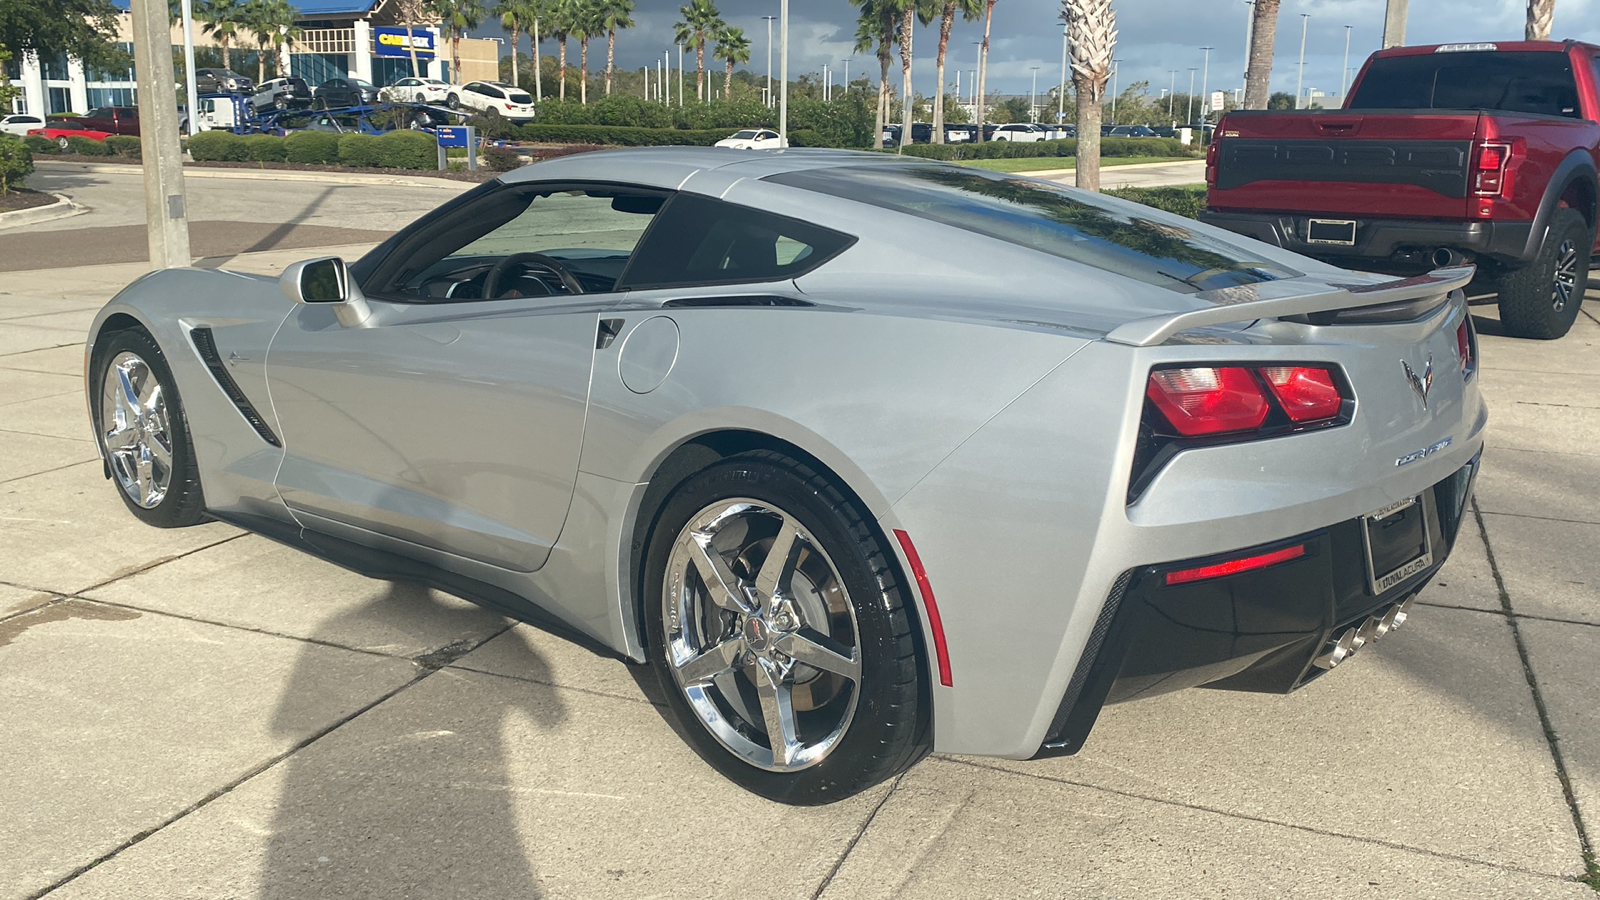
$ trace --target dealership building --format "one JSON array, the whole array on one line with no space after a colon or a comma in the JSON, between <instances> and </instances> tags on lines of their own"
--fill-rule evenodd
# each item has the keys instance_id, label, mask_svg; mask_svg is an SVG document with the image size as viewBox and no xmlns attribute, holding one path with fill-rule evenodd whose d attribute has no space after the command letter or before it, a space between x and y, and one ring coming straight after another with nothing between
<instances>
[{"instance_id":1,"label":"dealership building","mask_svg":"<svg viewBox=\"0 0 1600 900\"><path fill-rule=\"evenodd\" d=\"M462 64L458 78L450 78L449 47L437 24L406 27L395 20L395 4L384 0L301 0L297 5L300 36L280 52L266 50L265 76L296 75L314 87L333 77L355 77L383 86L413 74L408 40L415 48L425 76L456 82L498 79L499 42L494 39L462 39L460 49ZM65 57L46 59L30 53L9 61L10 80L22 89L22 96L13 102L13 111L40 114L84 112L99 106L135 104L136 80L133 70L110 72L92 70L78 60ZM254 79L258 75L257 50L242 29L231 48L233 70ZM132 26L127 0L112 0L119 8L117 41L132 54ZM194 22L194 39L197 47L217 47L215 37L204 33L201 21ZM174 24L171 35L177 59L182 59L182 29Z\"/></svg>"}]
</instances>

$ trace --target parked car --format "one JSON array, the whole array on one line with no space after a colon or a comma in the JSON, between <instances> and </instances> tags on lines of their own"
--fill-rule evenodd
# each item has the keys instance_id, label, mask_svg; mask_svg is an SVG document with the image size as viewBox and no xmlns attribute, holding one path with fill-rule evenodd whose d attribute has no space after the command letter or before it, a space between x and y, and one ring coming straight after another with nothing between
<instances>
[{"instance_id":1,"label":"parked car","mask_svg":"<svg viewBox=\"0 0 1600 900\"><path fill-rule=\"evenodd\" d=\"M381 88L378 95L380 101L389 102L411 102L421 104L445 104L450 91L450 86L447 82L430 78L406 77L388 86Z\"/></svg>"},{"instance_id":2,"label":"parked car","mask_svg":"<svg viewBox=\"0 0 1600 900\"><path fill-rule=\"evenodd\" d=\"M276 116L266 128L270 133L287 134L302 131L313 131L335 133L381 134L394 129L397 124L387 119L381 122L373 120L371 108L353 107L330 111L320 111Z\"/></svg>"},{"instance_id":3,"label":"parked car","mask_svg":"<svg viewBox=\"0 0 1600 900\"><path fill-rule=\"evenodd\" d=\"M138 108L133 106L106 106L95 108L85 115L56 120L59 125L73 125L87 131L103 132L107 134L138 136L140 133Z\"/></svg>"},{"instance_id":4,"label":"parked car","mask_svg":"<svg viewBox=\"0 0 1600 900\"><path fill-rule=\"evenodd\" d=\"M469 109L490 116L502 116L513 121L523 122L533 120L535 113L532 96L519 88L499 82L473 81L451 91L445 101L449 107Z\"/></svg>"},{"instance_id":5,"label":"parked car","mask_svg":"<svg viewBox=\"0 0 1600 900\"><path fill-rule=\"evenodd\" d=\"M998 141L1031 142L1038 142L1046 139L1043 131L1035 126L1025 123L1011 123L996 126L991 140Z\"/></svg>"},{"instance_id":6,"label":"parked car","mask_svg":"<svg viewBox=\"0 0 1600 900\"><path fill-rule=\"evenodd\" d=\"M1343 666L1399 624L1450 553L1470 503L1486 422L1462 268L1404 280L1353 273L1113 197L953 164L807 149L741 160L709 147L573 154L509 172L415 220L351 266L330 256L292 264L278 277L208 269L159 269L119 292L92 321L86 351L89 416L110 488L140 521L167 528L221 520L363 572L437 586L654 669L667 715L697 753L748 791L791 804L836 802L898 775L931 751L1024 758L1070 754L1082 747L1103 704L1199 685L1282 693ZM638 762L620 755L615 781L639 777ZM1235 720L1245 742L1267 705ZM1372 700L1353 694L1341 715L1359 716Z\"/></svg>"},{"instance_id":7,"label":"parked car","mask_svg":"<svg viewBox=\"0 0 1600 900\"><path fill-rule=\"evenodd\" d=\"M26 136L31 130L44 128L47 122L41 117L25 114L11 114L0 118L0 133L9 134L15 136Z\"/></svg>"},{"instance_id":8,"label":"parked car","mask_svg":"<svg viewBox=\"0 0 1600 900\"><path fill-rule=\"evenodd\" d=\"M81 138L102 142L113 133L107 131L88 129L69 121L48 122L43 128L30 129L26 134L41 136L56 143L62 151L70 149L70 138Z\"/></svg>"},{"instance_id":9,"label":"parked car","mask_svg":"<svg viewBox=\"0 0 1600 900\"><path fill-rule=\"evenodd\" d=\"M254 85L252 79L228 69L214 68L200 68L196 70L196 93L250 93Z\"/></svg>"},{"instance_id":10,"label":"parked car","mask_svg":"<svg viewBox=\"0 0 1600 900\"><path fill-rule=\"evenodd\" d=\"M294 76L266 80L255 89L250 99L251 108L257 113L270 108L281 110L309 107L313 100L313 92L305 80Z\"/></svg>"},{"instance_id":11,"label":"parked car","mask_svg":"<svg viewBox=\"0 0 1600 900\"><path fill-rule=\"evenodd\" d=\"M946 124L944 127L945 143L955 143L970 142L976 140L977 129L975 125L967 124Z\"/></svg>"},{"instance_id":12,"label":"parked car","mask_svg":"<svg viewBox=\"0 0 1600 900\"><path fill-rule=\"evenodd\" d=\"M1227 113L1208 157L1206 222L1317 258L1355 268L1405 274L1468 261L1478 266L1479 284L1498 293L1500 322L1514 336L1548 339L1564 336L1579 314L1596 234L1600 147L1600 98L1594 66L1600 47L1580 42L1516 42L1401 46L1372 54L1357 77L1342 110Z\"/></svg>"},{"instance_id":13,"label":"parked car","mask_svg":"<svg viewBox=\"0 0 1600 900\"><path fill-rule=\"evenodd\" d=\"M893 146L898 145L902 126L894 124L885 124L881 132L882 142L887 146Z\"/></svg>"},{"instance_id":14,"label":"parked car","mask_svg":"<svg viewBox=\"0 0 1600 900\"><path fill-rule=\"evenodd\" d=\"M1139 125L1123 125L1112 128L1108 136L1117 137L1157 137L1155 130L1147 126Z\"/></svg>"},{"instance_id":15,"label":"parked car","mask_svg":"<svg viewBox=\"0 0 1600 900\"><path fill-rule=\"evenodd\" d=\"M378 89L368 81L347 76L326 80L314 90L313 106L322 109L331 109L371 105L378 102Z\"/></svg>"},{"instance_id":16,"label":"parked car","mask_svg":"<svg viewBox=\"0 0 1600 900\"><path fill-rule=\"evenodd\" d=\"M779 149L787 146L786 142L776 131L768 129L745 129L737 132L726 139L716 142L714 146L718 147L738 149Z\"/></svg>"}]
</instances>

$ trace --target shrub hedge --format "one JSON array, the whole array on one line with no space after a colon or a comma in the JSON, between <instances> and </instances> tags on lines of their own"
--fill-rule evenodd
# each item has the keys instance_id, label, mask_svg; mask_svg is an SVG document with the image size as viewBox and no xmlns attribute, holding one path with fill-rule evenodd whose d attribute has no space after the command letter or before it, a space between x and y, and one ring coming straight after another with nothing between
<instances>
[{"instance_id":1,"label":"shrub hedge","mask_svg":"<svg viewBox=\"0 0 1600 900\"><path fill-rule=\"evenodd\" d=\"M1012 158L1071 157L1076 155L1077 139L1069 138L1062 140L1035 142L988 141L980 143L932 144L913 144L904 148L905 155L944 160ZM1147 156L1182 157L1196 155L1176 139L1162 138L1123 138L1101 137L1101 156L1106 157L1124 157Z\"/></svg>"},{"instance_id":2,"label":"shrub hedge","mask_svg":"<svg viewBox=\"0 0 1600 900\"><path fill-rule=\"evenodd\" d=\"M1204 185L1188 185L1164 187L1131 187L1105 191L1106 194L1146 205L1172 213L1195 219L1206 204L1206 189Z\"/></svg>"},{"instance_id":3,"label":"shrub hedge","mask_svg":"<svg viewBox=\"0 0 1600 900\"><path fill-rule=\"evenodd\" d=\"M379 154L375 136L353 133L338 135L338 164L350 167L374 168L379 166Z\"/></svg>"},{"instance_id":4,"label":"shrub hedge","mask_svg":"<svg viewBox=\"0 0 1600 900\"><path fill-rule=\"evenodd\" d=\"M243 136L243 144L248 160L262 162L288 162L284 138L272 135L256 134Z\"/></svg>"},{"instance_id":5,"label":"shrub hedge","mask_svg":"<svg viewBox=\"0 0 1600 900\"><path fill-rule=\"evenodd\" d=\"M106 138L104 143L114 156L125 158L141 158L140 138L136 136L122 135L111 135Z\"/></svg>"},{"instance_id":6,"label":"shrub hedge","mask_svg":"<svg viewBox=\"0 0 1600 900\"><path fill-rule=\"evenodd\" d=\"M531 124L512 127L512 133L507 136L526 141L554 143L581 143L620 146L709 146L730 136L728 129L713 129L697 130L598 125Z\"/></svg>"},{"instance_id":7,"label":"shrub hedge","mask_svg":"<svg viewBox=\"0 0 1600 900\"><path fill-rule=\"evenodd\" d=\"M333 133L306 131L291 134L283 138L287 161L293 163L330 165L339 163L339 143L341 135Z\"/></svg>"},{"instance_id":8,"label":"shrub hedge","mask_svg":"<svg viewBox=\"0 0 1600 900\"><path fill-rule=\"evenodd\" d=\"M0 134L0 195L14 188L20 187L25 179L33 170L32 154L26 142L13 136Z\"/></svg>"},{"instance_id":9,"label":"shrub hedge","mask_svg":"<svg viewBox=\"0 0 1600 900\"><path fill-rule=\"evenodd\" d=\"M407 130L397 130L374 138L378 147L379 166L385 168L420 169L432 169L437 167L437 150L436 137L426 132Z\"/></svg>"},{"instance_id":10,"label":"shrub hedge","mask_svg":"<svg viewBox=\"0 0 1600 900\"><path fill-rule=\"evenodd\" d=\"M38 135L29 135L24 137L25 144L32 153L39 154L59 154L60 148L54 140Z\"/></svg>"},{"instance_id":11,"label":"shrub hedge","mask_svg":"<svg viewBox=\"0 0 1600 900\"><path fill-rule=\"evenodd\" d=\"M245 161L249 158L241 136L222 131L202 131L188 138L187 148L191 157L198 161Z\"/></svg>"},{"instance_id":12,"label":"shrub hedge","mask_svg":"<svg viewBox=\"0 0 1600 900\"><path fill-rule=\"evenodd\" d=\"M67 135L66 138L68 143L67 152L90 156L111 156L113 151L105 142L82 136L74 135Z\"/></svg>"}]
</instances>

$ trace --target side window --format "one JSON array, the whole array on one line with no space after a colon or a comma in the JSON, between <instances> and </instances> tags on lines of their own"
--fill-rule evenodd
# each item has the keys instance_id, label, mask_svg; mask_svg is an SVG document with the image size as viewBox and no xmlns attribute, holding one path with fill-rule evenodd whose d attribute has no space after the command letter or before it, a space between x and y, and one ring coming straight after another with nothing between
<instances>
[{"instance_id":1,"label":"side window","mask_svg":"<svg viewBox=\"0 0 1600 900\"><path fill-rule=\"evenodd\" d=\"M600 186L519 185L498 190L406 236L378 268L370 290L377 296L412 302L442 302L613 292L640 239L664 203L665 192Z\"/></svg>"},{"instance_id":2,"label":"side window","mask_svg":"<svg viewBox=\"0 0 1600 900\"><path fill-rule=\"evenodd\" d=\"M660 215L660 222L637 253L623 281L625 289L771 281L795 277L824 263L855 242L853 237L805 222L685 192L674 196Z\"/></svg>"}]
</instances>

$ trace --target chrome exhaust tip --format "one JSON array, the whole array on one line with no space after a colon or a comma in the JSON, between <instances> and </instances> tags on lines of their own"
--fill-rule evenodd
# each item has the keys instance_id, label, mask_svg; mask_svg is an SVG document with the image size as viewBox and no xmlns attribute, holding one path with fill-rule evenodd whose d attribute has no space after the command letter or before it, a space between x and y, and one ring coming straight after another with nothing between
<instances>
[{"instance_id":1,"label":"chrome exhaust tip","mask_svg":"<svg viewBox=\"0 0 1600 900\"><path fill-rule=\"evenodd\" d=\"M1331 646L1313 660L1313 665L1324 670L1331 670L1350 656L1365 643L1365 639L1360 636L1357 628L1351 628L1343 632Z\"/></svg>"}]
</instances>

